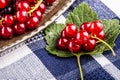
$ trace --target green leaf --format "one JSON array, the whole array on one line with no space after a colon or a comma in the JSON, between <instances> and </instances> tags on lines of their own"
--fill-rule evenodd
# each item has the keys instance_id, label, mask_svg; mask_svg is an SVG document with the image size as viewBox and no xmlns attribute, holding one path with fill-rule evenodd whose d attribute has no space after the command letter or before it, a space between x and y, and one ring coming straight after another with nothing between
<instances>
[{"instance_id":1,"label":"green leaf","mask_svg":"<svg viewBox=\"0 0 120 80\"><path fill-rule=\"evenodd\" d=\"M115 19L111 20L102 20L102 21L104 28L104 29L106 36L104 40L106 42L112 47L116 46L115 45L115 43L114 43L116 39L120 32L119 30L120 26L119 25L119 21ZM94 51L83 53L84 54L89 54L94 55L92 54L96 55L94 54L100 54L107 50L109 50L109 49L105 44L101 43L99 43L98 45L97 43L96 49Z\"/></svg>"},{"instance_id":2,"label":"green leaf","mask_svg":"<svg viewBox=\"0 0 120 80\"><path fill-rule=\"evenodd\" d=\"M81 4L72 11L74 12L70 12L67 17L66 21L66 25L68 23L73 23L77 25L78 26L79 26L84 22L89 21L87 22L92 22L94 20L98 20L98 15L90 8L92 7L90 7L85 3L83 3Z\"/></svg>"},{"instance_id":3,"label":"green leaf","mask_svg":"<svg viewBox=\"0 0 120 80\"><path fill-rule=\"evenodd\" d=\"M52 24L49 26L48 27L45 31L46 36L45 37L46 41L48 45L46 46L46 50L50 53L57 56L62 57L70 57L74 55L70 54L70 52L66 51L64 51L57 49L57 44L56 46L57 42L57 41L59 37L61 32L65 26L64 24L54 24L56 23Z\"/></svg>"},{"instance_id":4,"label":"green leaf","mask_svg":"<svg viewBox=\"0 0 120 80\"><path fill-rule=\"evenodd\" d=\"M64 29L65 25L63 24L58 24L55 23L51 24L45 31L45 35L46 33L45 39L47 43L46 50L51 54L55 55L59 57L69 57L74 56L71 52L65 51L64 51L57 49L57 41L60 36L61 31ZM66 23L73 23L79 26L81 24L84 22L88 21L91 22L97 19L98 19L97 14L93 11L92 10L87 4L83 3L84 4L81 4L76 8L72 11L74 12L69 13L67 19L66 18ZM104 30L106 34L105 41L112 47L116 46L115 45L115 43L114 43L116 39L120 32L119 29L120 28L119 21L115 19L111 19L113 20L102 20L103 26L104 26ZM84 55L91 55L100 54L107 50L109 50L109 48L102 43L101 43L97 44L97 45L94 51L88 52L83 51L83 50L79 52L79 54Z\"/></svg>"}]
</instances>

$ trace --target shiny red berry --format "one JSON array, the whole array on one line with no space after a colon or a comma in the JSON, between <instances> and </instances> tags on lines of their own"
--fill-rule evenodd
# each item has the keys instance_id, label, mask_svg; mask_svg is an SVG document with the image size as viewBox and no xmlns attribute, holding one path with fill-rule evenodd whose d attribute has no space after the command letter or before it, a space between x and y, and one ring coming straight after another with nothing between
<instances>
[{"instance_id":1,"label":"shiny red berry","mask_svg":"<svg viewBox=\"0 0 120 80\"><path fill-rule=\"evenodd\" d=\"M96 40L92 39L89 39L83 46L86 51L93 51L95 49L96 45Z\"/></svg>"},{"instance_id":2,"label":"shiny red berry","mask_svg":"<svg viewBox=\"0 0 120 80\"><path fill-rule=\"evenodd\" d=\"M5 8L7 4L6 0L0 0L0 9L1 9Z\"/></svg>"},{"instance_id":3,"label":"shiny red berry","mask_svg":"<svg viewBox=\"0 0 120 80\"><path fill-rule=\"evenodd\" d=\"M5 16L3 22L4 25L12 25L14 22L14 17L12 15L8 14L6 15Z\"/></svg>"},{"instance_id":4,"label":"shiny red berry","mask_svg":"<svg viewBox=\"0 0 120 80\"><path fill-rule=\"evenodd\" d=\"M89 33L90 32L89 29L91 25L91 23L89 22L85 22L80 26L80 30L85 30Z\"/></svg>"},{"instance_id":5,"label":"shiny red berry","mask_svg":"<svg viewBox=\"0 0 120 80\"><path fill-rule=\"evenodd\" d=\"M65 38L65 33L64 29L61 33L60 37L61 37Z\"/></svg>"},{"instance_id":6,"label":"shiny red berry","mask_svg":"<svg viewBox=\"0 0 120 80\"><path fill-rule=\"evenodd\" d=\"M23 23L21 22L25 22L27 19L28 14L27 11L23 10L19 10L18 12L17 10L16 17L17 21Z\"/></svg>"},{"instance_id":7,"label":"shiny red berry","mask_svg":"<svg viewBox=\"0 0 120 80\"><path fill-rule=\"evenodd\" d=\"M68 50L71 52L75 52L76 53L80 51L81 47L82 46L78 44L76 40L70 40L68 43Z\"/></svg>"},{"instance_id":8,"label":"shiny red berry","mask_svg":"<svg viewBox=\"0 0 120 80\"><path fill-rule=\"evenodd\" d=\"M33 16L35 16L39 18L40 21L42 18L42 14L40 10L37 10L33 12L32 15Z\"/></svg>"},{"instance_id":9,"label":"shiny red berry","mask_svg":"<svg viewBox=\"0 0 120 80\"><path fill-rule=\"evenodd\" d=\"M68 40L65 38L60 38L57 43L58 48L62 50L68 49L67 48L67 44Z\"/></svg>"},{"instance_id":10,"label":"shiny red berry","mask_svg":"<svg viewBox=\"0 0 120 80\"><path fill-rule=\"evenodd\" d=\"M100 33L96 34L97 37L103 40L104 40L105 36L105 32L102 30Z\"/></svg>"},{"instance_id":11,"label":"shiny red berry","mask_svg":"<svg viewBox=\"0 0 120 80\"><path fill-rule=\"evenodd\" d=\"M38 17L34 16L30 16L32 17L29 17L26 23L26 27L29 29L34 29L38 26L39 22L39 21Z\"/></svg>"},{"instance_id":12,"label":"shiny red berry","mask_svg":"<svg viewBox=\"0 0 120 80\"><path fill-rule=\"evenodd\" d=\"M30 6L28 2L26 1L19 1L16 5L16 10L24 10L29 11L30 10Z\"/></svg>"},{"instance_id":13,"label":"shiny red berry","mask_svg":"<svg viewBox=\"0 0 120 80\"><path fill-rule=\"evenodd\" d=\"M11 38L13 35L13 29L9 26L5 26L4 28L3 26L0 32L1 37L5 39Z\"/></svg>"},{"instance_id":14,"label":"shiny red berry","mask_svg":"<svg viewBox=\"0 0 120 80\"><path fill-rule=\"evenodd\" d=\"M23 34L25 32L26 28L25 24L23 23L17 23L12 27L14 28L14 32L17 34Z\"/></svg>"},{"instance_id":15,"label":"shiny red berry","mask_svg":"<svg viewBox=\"0 0 120 80\"><path fill-rule=\"evenodd\" d=\"M78 30L76 25L72 24L67 24L67 25L64 29L65 37L68 39L74 38L76 35Z\"/></svg>"},{"instance_id":16,"label":"shiny red berry","mask_svg":"<svg viewBox=\"0 0 120 80\"><path fill-rule=\"evenodd\" d=\"M43 13L44 13L46 9L46 5L43 3L41 3L38 8L38 10L39 10Z\"/></svg>"},{"instance_id":17,"label":"shiny red berry","mask_svg":"<svg viewBox=\"0 0 120 80\"><path fill-rule=\"evenodd\" d=\"M77 38L75 38L79 45L80 44L85 44L88 40L90 37L90 36L88 32L84 30L81 30L77 33L76 37Z\"/></svg>"},{"instance_id":18,"label":"shiny red berry","mask_svg":"<svg viewBox=\"0 0 120 80\"><path fill-rule=\"evenodd\" d=\"M101 22L99 21L93 21L91 24L91 25L89 29L92 34L97 34L101 32L103 30L103 26Z\"/></svg>"}]
</instances>

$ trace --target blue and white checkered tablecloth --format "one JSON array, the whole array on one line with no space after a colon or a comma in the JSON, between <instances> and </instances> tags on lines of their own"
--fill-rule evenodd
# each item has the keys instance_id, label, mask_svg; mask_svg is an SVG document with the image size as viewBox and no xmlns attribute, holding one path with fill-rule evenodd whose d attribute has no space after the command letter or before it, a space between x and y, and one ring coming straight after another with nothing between
<instances>
[{"instance_id":1,"label":"blue and white checkered tablecloth","mask_svg":"<svg viewBox=\"0 0 120 80\"><path fill-rule=\"evenodd\" d=\"M45 49L46 43L44 39L44 34L45 33L41 32L29 39L1 53L2 55L0 58L0 80L18 80L16 79L25 80L30 80L28 79L35 80L78 80L80 79L79 72L77 65L76 66L77 63L75 58L62 58L62 59L48 54L48 53ZM120 34L115 42L116 46L114 48L116 54L118 55L114 56L116 57L112 56L111 51L107 51L102 54L94 56L82 56L81 58L81 62L83 70L84 79L87 80L120 80ZM89 7L90 5L94 11L96 11L99 16L100 19L111 19L115 18L119 20L120 10L119 6L120 0L75 0L74 4L62 15L55 21L58 23L63 23L65 20L66 15L67 17L68 12L72 11L73 9L81 3L84 2L88 3Z\"/></svg>"}]
</instances>

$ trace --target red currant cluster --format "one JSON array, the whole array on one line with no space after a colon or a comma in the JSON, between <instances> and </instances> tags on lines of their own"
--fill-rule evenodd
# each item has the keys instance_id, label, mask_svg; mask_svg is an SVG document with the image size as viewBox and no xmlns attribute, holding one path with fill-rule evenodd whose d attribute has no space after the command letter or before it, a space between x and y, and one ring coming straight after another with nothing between
<instances>
[{"instance_id":1,"label":"red currant cluster","mask_svg":"<svg viewBox=\"0 0 120 80\"><path fill-rule=\"evenodd\" d=\"M23 34L28 28L28 30L31 29L35 29L41 20L42 16L42 15L45 11L46 10L46 6L47 4L51 4L56 0L43 0L45 1L41 0L0 0L0 37L4 39L6 39L10 38L14 35ZM8 7L11 6L13 7Z\"/></svg>"},{"instance_id":2,"label":"red currant cluster","mask_svg":"<svg viewBox=\"0 0 120 80\"><path fill-rule=\"evenodd\" d=\"M81 25L80 27L80 31L78 31L78 29L76 25L72 24L67 24L61 33L60 37L58 41L58 48L64 50L68 49L70 52L79 52L81 49L82 48L86 51L91 51L95 49L97 41L99 41L94 38L96 36L98 38L102 40L105 38L105 34L103 30L103 26L101 22L99 21L92 21L94 22L89 23L91 22L86 22Z\"/></svg>"}]
</instances>

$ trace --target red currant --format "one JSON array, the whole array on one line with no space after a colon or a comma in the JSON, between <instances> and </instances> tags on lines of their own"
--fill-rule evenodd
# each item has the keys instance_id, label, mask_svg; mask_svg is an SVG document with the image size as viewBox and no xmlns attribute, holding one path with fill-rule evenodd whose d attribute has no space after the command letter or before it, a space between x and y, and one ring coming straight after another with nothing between
<instances>
[{"instance_id":1,"label":"red currant","mask_svg":"<svg viewBox=\"0 0 120 80\"><path fill-rule=\"evenodd\" d=\"M4 25L0 24L0 30L4 27L2 26Z\"/></svg>"},{"instance_id":2,"label":"red currant","mask_svg":"<svg viewBox=\"0 0 120 80\"><path fill-rule=\"evenodd\" d=\"M77 34L75 39L77 40L78 44L85 44L87 42L90 37L87 31L84 30L80 30Z\"/></svg>"},{"instance_id":3,"label":"red currant","mask_svg":"<svg viewBox=\"0 0 120 80\"><path fill-rule=\"evenodd\" d=\"M90 39L87 41L88 42L83 45L83 46L86 51L93 51L95 49L96 45L96 40L92 39Z\"/></svg>"},{"instance_id":4,"label":"red currant","mask_svg":"<svg viewBox=\"0 0 120 80\"><path fill-rule=\"evenodd\" d=\"M103 40L105 37L105 32L102 30L100 33L96 34L97 37Z\"/></svg>"},{"instance_id":5,"label":"red currant","mask_svg":"<svg viewBox=\"0 0 120 80\"><path fill-rule=\"evenodd\" d=\"M7 4L6 0L0 0L0 9L1 9L5 8Z\"/></svg>"},{"instance_id":6,"label":"red currant","mask_svg":"<svg viewBox=\"0 0 120 80\"><path fill-rule=\"evenodd\" d=\"M89 29L91 25L91 23L89 22L85 22L80 26L80 30L85 30L89 33L90 32Z\"/></svg>"},{"instance_id":7,"label":"red currant","mask_svg":"<svg viewBox=\"0 0 120 80\"><path fill-rule=\"evenodd\" d=\"M23 10L19 10L18 12L17 10L16 17L17 21L23 23L21 22L25 22L27 19L28 14L27 11Z\"/></svg>"},{"instance_id":8,"label":"red currant","mask_svg":"<svg viewBox=\"0 0 120 80\"><path fill-rule=\"evenodd\" d=\"M101 22L99 21L93 21L91 24L90 28L89 29L92 34L97 34L103 30L103 26Z\"/></svg>"},{"instance_id":9,"label":"red currant","mask_svg":"<svg viewBox=\"0 0 120 80\"><path fill-rule=\"evenodd\" d=\"M57 43L58 48L63 50L67 49L67 44L68 40L65 38L60 38L58 41L58 45Z\"/></svg>"},{"instance_id":10,"label":"red currant","mask_svg":"<svg viewBox=\"0 0 120 80\"><path fill-rule=\"evenodd\" d=\"M22 10L20 9L28 11L30 10L30 6L28 2L26 1L21 1L17 3L16 6L16 10Z\"/></svg>"},{"instance_id":11,"label":"red currant","mask_svg":"<svg viewBox=\"0 0 120 80\"><path fill-rule=\"evenodd\" d=\"M66 24L68 25L64 28L65 36L67 39L74 38L76 35L78 30L76 26L77 25L71 24Z\"/></svg>"},{"instance_id":12,"label":"red currant","mask_svg":"<svg viewBox=\"0 0 120 80\"><path fill-rule=\"evenodd\" d=\"M5 16L3 22L3 24L8 25L12 25L14 22L14 17L12 15L8 14L6 15Z\"/></svg>"},{"instance_id":13,"label":"red currant","mask_svg":"<svg viewBox=\"0 0 120 80\"><path fill-rule=\"evenodd\" d=\"M42 18L42 14L40 10L37 10L33 12L32 16L35 16L39 18L40 21Z\"/></svg>"},{"instance_id":14,"label":"red currant","mask_svg":"<svg viewBox=\"0 0 120 80\"><path fill-rule=\"evenodd\" d=\"M13 26L14 30L15 33L18 34L23 34L25 32L26 28L25 24L23 23L18 23Z\"/></svg>"},{"instance_id":15,"label":"red currant","mask_svg":"<svg viewBox=\"0 0 120 80\"><path fill-rule=\"evenodd\" d=\"M39 10L43 13L44 13L46 9L46 5L43 3L41 3L38 8L38 10Z\"/></svg>"},{"instance_id":16,"label":"red currant","mask_svg":"<svg viewBox=\"0 0 120 80\"><path fill-rule=\"evenodd\" d=\"M30 16L32 17L29 17L26 23L26 27L29 29L35 29L39 23L39 21L38 17L34 16Z\"/></svg>"},{"instance_id":17,"label":"red currant","mask_svg":"<svg viewBox=\"0 0 120 80\"><path fill-rule=\"evenodd\" d=\"M37 3L37 0L25 0L32 4Z\"/></svg>"},{"instance_id":18,"label":"red currant","mask_svg":"<svg viewBox=\"0 0 120 80\"><path fill-rule=\"evenodd\" d=\"M3 26L0 32L2 38L7 39L12 37L13 35L13 29L9 26L5 26L4 28Z\"/></svg>"},{"instance_id":19,"label":"red currant","mask_svg":"<svg viewBox=\"0 0 120 80\"><path fill-rule=\"evenodd\" d=\"M59 36L64 38L65 36L65 31L64 30L61 32L61 36Z\"/></svg>"},{"instance_id":20,"label":"red currant","mask_svg":"<svg viewBox=\"0 0 120 80\"><path fill-rule=\"evenodd\" d=\"M81 45L78 45L76 40L72 40L68 42L68 50L71 52L75 52L76 53L80 51L81 47Z\"/></svg>"}]
</instances>

